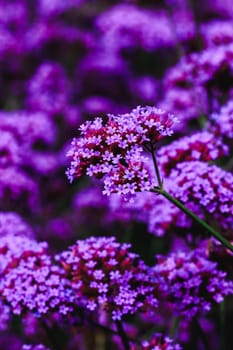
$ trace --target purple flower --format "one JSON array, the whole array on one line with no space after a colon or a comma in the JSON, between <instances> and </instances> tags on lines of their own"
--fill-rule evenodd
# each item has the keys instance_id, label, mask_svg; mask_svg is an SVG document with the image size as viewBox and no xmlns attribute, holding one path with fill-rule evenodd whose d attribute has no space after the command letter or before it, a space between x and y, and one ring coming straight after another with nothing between
<instances>
[{"instance_id":1,"label":"purple flower","mask_svg":"<svg viewBox=\"0 0 233 350\"><path fill-rule=\"evenodd\" d=\"M204 88L200 86L190 88L181 86L177 86L167 87L165 82L165 87L164 91L163 98L158 104L161 108L166 110L171 111L179 118L180 123L175 126L175 130L183 134L187 131L187 126L192 125L191 122L196 121L199 116L208 112L207 94ZM179 69L177 73L175 70L174 75L179 73Z\"/></svg>"},{"instance_id":2,"label":"purple flower","mask_svg":"<svg viewBox=\"0 0 233 350\"><path fill-rule=\"evenodd\" d=\"M56 258L61 264L66 272L67 276L71 280L72 286L76 293L78 299L83 306L92 311L102 309L106 309L111 315L114 320L120 320L124 315L146 310L148 307L152 309L157 306L156 292L157 286L155 281L151 279L150 270L138 257L136 254L129 252L130 245L117 243L114 237L92 237L83 241L79 241L67 251L60 254Z\"/></svg>"},{"instance_id":3,"label":"purple flower","mask_svg":"<svg viewBox=\"0 0 233 350\"><path fill-rule=\"evenodd\" d=\"M14 212L0 212L0 237L7 236L7 235L18 236L24 236L29 238L33 238L34 234L31 228L21 216Z\"/></svg>"},{"instance_id":4,"label":"purple flower","mask_svg":"<svg viewBox=\"0 0 233 350\"><path fill-rule=\"evenodd\" d=\"M208 127L217 137L223 137L226 142L231 144L232 143L233 135L233 102L231 99L227 104L222 107L218 113L213 113L210 117L210 119Z\"/></svg>"},{"instance_id":5,"label":"purple flower","mask_svg":"<svg viewBox=\"0 0 233 350\"><path fill-rule=\"evenodd\" d=\"M0 130L3 131L11 132L21 145L27 146L31 146L37 143L42 143L46 145L50 145L54 144L57 136L55 126L48 116L43 113L35 111L36 112L30 112L22 110L10 112L2 111L0 113Z\"/></svg>"},{"instance_id":6,"label":"purple flower","mask_svg":"<svg viewBox=\"0 0 233 350\"><path fill-rule=\"evenodd\" d=\"M222 140L218 138L213 134L205 131L203 131L192 135L181 138L173 142L168 145L163 147L158 150L157 154L160 167L165 175L168 176L174 167L179 163L190 161L203 161L207 162L218 159L220 157L228 155L229 151L227 146L223 144Z\"/></svg>"},{"instance_id":7,"label":"purple flower","mask_svg":"<svg viewBox=\"0 0 233 350\"><path fill-rule=\"evenodd\" d=\"M83 107L84 112L90 115L100 115L108 113L114 109L118 108L115 106L114 105L113 101L109 99L102 96L89 96L83 100L82 109Z\"/></svg>"},{"instance_id":8,"label":"purple flower","mask_svg":"<svg viewBox=\"0 0 233 350\"><path fill-rule=\"evenodd\" d=\"M71 50L73 44L79 44L83 49L87 49L93 46L93 37L89 32L85 31L73 26L69 26L65 24L58 20L55 21L54 18L39 18L38 20L31 24L24 36L23 40L25 51L29 54L34 55L43 52L44 49L50 50L49 46L53 45L60 50L61 50L60 55L64 54L63 49L69 47Z\"/></svg>"},{"instance_id":9,"label":"purple flower","mask_svg":"<svg viewBox=\"0 0 233 350\"><path fill-rule=\"evenodd\" d=\"M138 107L129 113L118 115L109 115L106 124L102 119L97 118L92 122L88 121L80 126L81 137L73 140L72 147L67 155L71 158L71 165L67 172L68 177L70 181L85 174L99 179L103 179L104 185L104 194L118 193L127 196L131 195L137 192L150 190L157 182L150 178L149 170L147 166L147 159L143 154L143 146L148 144L151 148L165 136L169 136L173 134L172 127L178 120L171 114L154 107Z\"/></svg>"},{"instance_id":10,"label":"purple flower","mask_svg":"<svg viewBox=\"0 0 233 350\"><path fill-rule=\"evenodd\" d=\"M231 215L233 211L233 175L230 173L214 165L209 165L206 163L199 161L191 161L177 164L176 168L173 169L169 177L170 184L169 189L171 193L177 198L188 206L193 204L202 211L206 219L214 219L216 223L221 223L222 228L231 231L233 220Z\"/></svg>"},{"instance_id":11,"label":"purple flower","mask_svg":"<svg viewBox=\"0 0 233 350\"><path fill-rule=\"evenodd\" d=\"M158 262L154 269L155 275L159 282L162 294L164 295L166 300L171 302L176 312L183 314L188 318L192 318L198 313L207 312L210 310L213 303L219 303L223 301L225 296L233 294L233 283L226 278L226 273L218 269L217 264L208 260L203 251L197 249L191 253L183 252L174 253L169 256L157 256Z\"/></svg>"},{"instance_id":12,"label":"purple flower","mask_svg":"<svg viewBox=\"0 0 233 350\"><path fill-rule=\"evenodd\" d=\"M165 76L164 81L164 86L168 89L179 87L190 89L192 87L202 87L205 89L209 99L209 108L213 108L213 103L219 105L221 102L221 97L223 93L225 94L229 92L232 86L233 72L232 57L233 59L233 44L223 45L216 47L211 47L197 53L193 53L182 57L176 66L170 69Z\"/></svg>"},{"instance_id":13,"label":"purple flower","mask_svg":"<svg viewBox=\"0 0 233 350\"><path fill-rule=\"evenodd\" d=\"M155 103L158 97L159 86L157 81L151 76L147 75L149 76L142 76L132 79L130 88L132 91L132 95L137 98L137 100L141 103Z\"/></svg>"},{"instance_id":14,"label":"purple flower","mask_svg":"<svg viewBox=\"0 0 233 350\"><path fill-rule=\"evenodd\" d=\"M38 210L40 204L39 199L39 195L38 184L19 168L15 167L8 167L0 170L0 200L1 206L5 209L12 210L12 200L15 206L20 205L21 210L25 209L29 211L34 212Z\"/></svg>"},{"instance_id":15,"label":"purple flower","mask_svg":"<svg viewBox=\"0 0 233 350\"><path fill-rule=\"evenodd\" d=\"M36 255L43 255L46 251L47 247L47 243L45 242L38 243L33 239L24 235L17 235L17 237L14 233L8 232L10 233L5 235L0 238L0 273L3 274L7 273L12 267L17 267L20 261L26 258L31 255L31 256Z\"/></svg>"},{"instance_id":16,"label":"purple flower","mask_svg":"<svg viewBox=\"0 0 233 350\"><path fill-rule=\"evenodd\" d=\"M172 31L169 19L165 11L150 11L134 5L126 4L120 4L110 8L99 16L96 21L96 25L102 35L103 41L109 50L114 51L118 51L125 48L141 48L146 51L152 51L162 47L170 47L174 45L174 35Z\"/></svg>"},{"instance_id":17,"label":"purple flower","mask_svg":"<svg viewBox=\"0 0 233 350\"><path fill-rule=\"evenodd\" d=\"M66 108L68 102L69 94L69 85L68 80L62 67L57 63L46 62L39 66L35 74L31 79L28 84L28 97L27 104L30 109L37 111L42 111L48 114L53 116L58 114L62 114Z\"/></svg>"},{"instance_id":18,"label":"purple flower","mask_svg":"<svg viewBox=\"0 0 233 350\"><path fill-rule=\"evenodd\" d=\"M14 1L14 3L0 3L0 36L1 40L0 53L0 57L1 61L7 61L11 58L18 59L24 53L22 41L19 38L23 37L28 23L28 10L25 5L23 1Z\"/></svg>"},{"instance_id":19,"label":"purple flower","mask_svg":"<svg viewBox=\"0 0 233 350\"><path fill-rule=\"evenodd\" d=\"M53 311L57 311L62 314L66 314L72 310L71 305L73 299L72 294L72 290L69 285L69 281L65 278L63 269L53 264L51 259L46 251L47 245L44 243L38 243L35 241L21 237L7 236L0 240L0 261L1 271L0 292L1 296L10 306L13 313L18 314L28 311L34 312L40 315Z\"/></svg>"}]
</instances>

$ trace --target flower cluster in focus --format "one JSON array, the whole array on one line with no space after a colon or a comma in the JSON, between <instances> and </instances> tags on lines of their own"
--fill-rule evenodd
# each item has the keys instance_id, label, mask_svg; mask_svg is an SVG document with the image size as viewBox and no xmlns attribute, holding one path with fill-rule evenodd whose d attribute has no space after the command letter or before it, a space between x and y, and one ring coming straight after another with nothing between
<instances>
[{"instance_id":1,"label":"flower cluster in focus","mask_svg":"<svg viewBox=\"0 0 233 350\"><path fill-rule=\"evenodd\" d=\"M129 113L120 115L109 115L106 124L102 119L97 118L92 121L87 122L80 127L81 133L81 137L73 140L72 147L67 155L71 158L71 165L67 173L68 177L70 181L85 174L99 179L103 179L104 185L104 189L103 193L109 195L112 193L117 193L127 195L149 190L157 183L150 175L148 167L146 165L147 158L143 155L144 147L148 147L153 152L155 144L164 137L172 135L173 131L172 127L177 121L176 117L169 113L154 107L138 107Z\"/></svg>"}]
</instances>

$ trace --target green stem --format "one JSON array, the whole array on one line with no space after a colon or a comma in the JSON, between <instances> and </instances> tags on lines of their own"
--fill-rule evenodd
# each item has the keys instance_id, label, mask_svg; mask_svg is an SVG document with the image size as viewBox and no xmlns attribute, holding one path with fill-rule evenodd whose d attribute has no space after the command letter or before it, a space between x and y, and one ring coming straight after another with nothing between
<instances>
[{"instance_id":1,"label":"green stem","mask_svg":"<svg viewBox=\"0 0 233 350\"><path fill-rule=\"evenodd\" d=\"M233 247L229 241L227 240L220 234L214 229L205 222L202 220L186 207L178 200L163 189L157 188L150 190L154 192L161 194L177 207L180 209L190 217L207 231L219 241L227 248L231 251L233 252Z\"/></svg>"},{"instance_id":2,"label":"green stem","mask_svg":"<svg viewBox=\"0 0 233 350\"><path fill-rule=\"evenodd\" d=\"M172 320L172 322L169 333L169 337L173 339L173 337L174 339L179 325L180 319L178 317L174 317Z\"/></svg>"}]
</instances>

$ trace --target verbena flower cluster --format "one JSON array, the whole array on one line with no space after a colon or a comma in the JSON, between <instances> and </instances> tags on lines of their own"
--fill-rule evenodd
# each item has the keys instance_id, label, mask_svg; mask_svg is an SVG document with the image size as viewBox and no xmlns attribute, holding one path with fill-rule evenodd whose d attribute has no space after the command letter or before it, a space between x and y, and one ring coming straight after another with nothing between
<instances>
[{"instance_id":1,"label":"verbena flower cluster","mask_svg":"<svg viewBox=\"0 0 233 350\"><path fill-rule=\"evenodd\" d=\"M47 243L39 243L23 236L8 235L1 238L0 247L1 277L0 288L0 297L7 302L11 307L12 312L16 314L20 314L29 310L39 314L44 314L56 310L64 314L71 310L69 306L72 302L72 291L69 286L69 282L65 279L63 271L58 267L52 264L51 257L46 253Z\"/></svg>"},{"instance_id":2,"label":"verbena flower cluster","mask_svg":"<svg viewBox=\"0 0 233 350\"><path fill-rule=\"evenodd\" d=\"M157 256L158 262L154 269L155 275L159 280L159 284L162 291L173 305L175 310L189 318L191 318L198 313L209 311L213 302L221 303L224 299L225 296L233 293L233 285L232 281L227 279L225 272L218 270L217 264L206 259L203 253L202 254L198 251L194 251L190 253L182 252L174 253L169 256Z\"/></svg>"},{"instance_id":3,"label":"verbena flower cluster","mask_svg":"<svg viewBox=\"0 0 233 350\"><path fill-rule=\"evenodd\" d=\"M82 241L77 241L75 245L57 257L66 272L67 276L71 280L72 286L76 293L77 297L86 308L92 311L100 309L105 309L111 313L113 320L120 320L125 314L133 314L139 311L145 311L157 307L156 291L157 287L156 281L152 277L150 270L136 254L129 251L130 245L117 243L114 237L92 237Z\"/></svg>"},{"instance_id":4,"label":"verbena flower cluster","mask_svg":"<svg viewBox=\"0 0 233 350\"><path fill-rule=\"evenodd\" d=\"M230 143L232 142L233 134L233 104L231 100L230 102L223 106L217 114L217 112L212 114L210 118L210 129L214 132L217 137L219 136L224 138L226 143Z\"/></svg>"},{"instance_id":5,"label":"verbena flower cluster","mask_svg":"<svg viewBox=\"0 0 233 350\"><path fill-rule=\"evenodd\" d=\"M71 181L85 174L98 178L102 178L104 183L104 193L108 195L112 193L117 193L126 195L149 190L156 184L150 176L149 171L146 166L146 159L143 153L143 146L147 145L153 149L154 145L165 136L169 136L173 134L172 127L178 120L171 114L159 109L152 107L138 107L130 113L115 116L109 115L106 124L99 117L92 122L87 122L80 127L81 133L81 137L73 140L71 150L67 153L71 160L71 166L67 173L68 176Z\"/></svg>"},{"instance_id":6,"label":"verbena flower cluster","mask_svg":"<svg viewBox=\"0 0 233 350\"><path fill-rule=\"evenodd\" d=\"M9 236L13 235L32 238L34 237L34 233L32 229L28 223L26 223L24 219L15 212L0 212L0 237L1 237L9 235Z\"/></svg>"},{"instance_id":7,"label":"verbena flower cluster","mask_svg":"<svg viewBox=\"0 0 233 350\"><path fill-rule=\"evenodd\" d=\"M168 179L177 184L175 191L171 190L182 202L196 205L198 211L202 210L207 219L211 220L211 218L217 222L221 221L221 226L225 229L231 230L232 226L233 198L232 200L233 182L233 174L225 171L214 165L209 165L206 163L198 161L191 161L178 164L172 171Z\"/></svg>"},{"instance_id":8,"label":"verbena flower cluster","mask_svg":"<svg viewBox=\"0 0 233 350\"><path fill-rule=\"evenodd\" d=\"M103 38L107 47L117 51L126 48L142 48L147 51L152 51L162 46L174 46L174 38L169 21L165 11L150 11L135 7L134 5L122 4L114 7L102 14L98 19L96 23L97 27L103 34Z\"/></svg>"},{"instance_id":9,"label":"verbena flower cluster","mask_svg":"<svg viewBox=\"0 0 233 350\"><path fill-rule=\"evenodd\" d=\"M212 134L205 131L181 138L179 140L172 142L168 145L160 148L157 153L160 166L166 177L168 176L172 170L179 163L190 161L199 161L210 162L227 155L229 151L227 146L219 139L213 134Z\"/></svg>"}]
</instances>

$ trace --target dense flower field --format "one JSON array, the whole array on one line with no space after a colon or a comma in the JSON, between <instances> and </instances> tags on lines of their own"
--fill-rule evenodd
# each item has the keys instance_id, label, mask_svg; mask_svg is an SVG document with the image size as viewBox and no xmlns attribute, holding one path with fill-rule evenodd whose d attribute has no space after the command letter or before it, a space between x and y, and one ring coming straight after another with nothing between
<instances>
[{"instance_id":1,"label":"dense flower field","mask_svg":"<svg viewBox=\"0 0 233 350\"><path fill-rule=\"evenodd\" d=\"M9 350L232 350L233 298L233 4L231 0L10 0L0 0L0 230L0 349Z\"/></svg>"}]
</instances>

